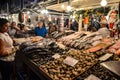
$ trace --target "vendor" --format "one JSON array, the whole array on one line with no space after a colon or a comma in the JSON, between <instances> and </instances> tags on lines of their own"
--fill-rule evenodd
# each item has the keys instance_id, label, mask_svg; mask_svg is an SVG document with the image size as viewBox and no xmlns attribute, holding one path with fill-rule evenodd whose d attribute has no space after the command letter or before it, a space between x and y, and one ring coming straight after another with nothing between
<instances>
[{"instance_id":1,"label":"vendor","mask_svg":"<svg viewBox=\"0 0 120 80\"><path fill-rule=\"evenodd\" d=\"M102 36L103 37L110 37L110 32L108 28L106 23L101 22L101 27L98 31Z\"/></svg>"},{"instance_id":2,"label":"vendor","mask_svg":"<svg viewBox=\"0 0 120 80\"><path fill-rule=\"evenodd\" d=\"M14 38L18 30L19 32L20 30L18 26L17 28L16 22L12 22L11 25L8 30L8 34L13 38Z\"/></svg>"},{"instance_id":3,"label":"vendor","mask_svg":"<svg viewBox=\"0 0 120 80\"><path fill-rule=\"evenodd\" d=\"M35 32L36 36L41 36L45 38L46 37L48 37L48 32L43 22L44 21L40 21L39 23L38 21L38 27L35 28Z\"/></svg>"},{"instance_id":4,"label":"vendor","mask_svg":"<svg viewBox=\"0 0 120 80\"><path fill-rule=\"evenodd\" d=\"M15 48L13 46L13 41L10 37L7 32L10 25L9 21L5 19L1 18L0 19L0 67L1 71L0 69L2 76L2 80L10 80L10 77L13 72L13 67L15 56Z\"/></svg>"},{"instance_id":5,"label":"vendor","mask_svg":"<svg viewBox=\"0 0 120 80\"><path fill-rule=\"evenodd\" d=\"M117 20L117 17L118 11L114 10L113 9L110 13L108 20L108 23L110 32L110 36L113 37L114 37L114 36L116 33L117 29L115 24Z\"/></svg>"},{"instance_id":6,"label":"vendor","mask_svg":"<svg viewBox=\"0 0 120 80\"><path fill-rule=\"evenodd\" d=\"M55 28L52 22L50 22L48 23L49 29L48 33L49 31L49 35L50 34L55 31Z\"/></svg>"}]
</instances>

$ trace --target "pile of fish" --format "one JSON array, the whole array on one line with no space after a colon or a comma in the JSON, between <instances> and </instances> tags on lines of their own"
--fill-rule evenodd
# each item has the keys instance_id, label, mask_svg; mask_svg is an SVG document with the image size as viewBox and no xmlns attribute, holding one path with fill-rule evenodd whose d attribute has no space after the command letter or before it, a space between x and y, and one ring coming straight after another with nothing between
<instances>
[{"instance_id":1,"label":"pile of fish","mask_svg":"<svg viewBox=\"0 0 120 80\"><path fill-rule=\"evenodd\" d=\"M100 40L100 43L98 43L94 46L93 46L86 50L89 52L96 52L100 50L104 50L104 51L109 48L109 47L113 45L112 40L112 38L104 38Z\"/></svg>"},{"instance_id":2,"label":"pile of fish","mask_svg":"<svg viewBox=\"0 0 120 80\"><path fill-rule=\"evenodd\" d=\"M83 33L81 32L75 32L75 33L61 38L57 40L63 42L64 43L68 41L69 40L75 39L80 37L79 36Z\"/></svg>"},{"instance_id":3,"label":"pile of fish","mask_svg":"<svg viewBox=\"0 0 120 80\"><path fill-rule=\"evenodd\" d=\"M91 75L91 74L99 78L100 80L119 80L120 78L117 75L114 74L108 70L106 68L102 67L100 64L98 64L92 67L92 68L86 71L86 72L79 76L80 76L73 80L86 80L86 79L89 75ZM96 80L96 79L92 79L92 80ZM97 80L98 80L98 79Z\"/></svg>"},{"instance_id":4,"label":"pile of fish","mask_svg":"<svg viewBox=\"0 0 120 80\"><path fill-rule=\"evenodd\" d=\"M59 47L54 40L50 39L43 39L37 42L32 42L30 41L22 43L20 46L21 51L25 52L23 53L27 53L30 52L28 53L32 52L30 53L37 51L37 52L41 52L44 51L42 52L47 51L49 52L51 51L55 52L53 51L60 52L58 51L62 52L60 51L64 52L60 49L62 48L59 48Z\"/></svg>"},{"instance_id":5,"label":"pile of fish","mask_svg":"<svg viewBox=\"0 0 120 80\"><path fill-rule=\"evenodd\" d=\"M36 65L39 66L46 63L47 62L51 61L52 60L53 60L52 56L56 53L62 54L63 52L64 54L64 50L58 46L56 42L54 40L50 39L41 39L41 40L37 42L33 42L31 41L25 42L20 45L20 50L23 54L24 53L25 56Z\"/></svg>"},{"instance_id":6,"label":"pile of fish","mask_svg":"<svg viewBox=\"0 0 120 80\"><path fill-rule=\"evenodd\" d=\"M100 34L96 32L92 33L81 32L77 32L73 34L71 34L71 35L60 38L58 41L63 43L63 44L68 46L71 47L79 49L84 49L82 48L86 49L92 46L94 46L101 42L100 40L103 38Z\"/></svg>"},{"instance_id":7,"label":"pile of fish","mask_svg":"<svg viewBox=\"0 0 120 80\"><path fill-rule=\"evenodd\" d=\"M35 37L30 37L30 40L33 42L37 42L43 39L43 37L39 36L33 36Z\"/></svg>"},{"instance_id":8,"label":"pile of fish","mask_svg":"<svg viewBox=\"0 0 120 80\"><path fill-rule=\"evenodd\" d=\"M70 30L63 32L54 31L56 32L51 33L52 38L53 38L57 39L62 37L65 36L69 35L74 33L74 31Z\"/></svg>"},{"instance_id":9,"label":"pile of fish","mask_svg":"<svg viewBox=\"0 0 120 80\"><path fill-rule=\"evenodd\" d=\"M27 56L30 60L31 61L36 65L39 67L40 66L46 63L51 60L53 60L52 56L53 54L49 52L33 52L35 53L27 54L26 53L26 58Z\"/></svg>"},{"instance_id":10,"label":"pile of fish","mask_svg":"<svg viewBox=\"0 0 120 80\"><path fill-rule=\"evenodd\" d=\"M46 63L45 64L40 66L40 69L44 71L42 72L44 72L54 80L71 80L78 76L90 68L97 63L98 60L97 60L93 54L88 53L84 51L81 51L72 49L70 50L65 54L61 55L61 57L57 59L53 60L55 61L50 61ZM64 61L68 56L73 58L79 61L73 66L69 66L69 65L64 63Z\"/></svg>"},{"instance_id":11,"label":"pile of fish","mask_svg":"<svg viewBox=\"0 0 120 80\"><path fill-rule=\"evenodd\" d=\"M120 56L118 55L114 55L113 60L116 61L120 61Z\"/></svg>"},{"instance_id":12,"label":"pile of fish","mask_svg":"<svg viewBox=\"0 0 120 80\"><path fill-rule=\"evenodd\" d=\"M117 42L107 50L110 52L112 52L119 55L120 53L120 41L117 41Z\"/></svg>"},{"instance_id":13,"label":"pile of fish","mask_svg":"<svg viewBox=\"0 0 120 80\"><path fill-rule=\"evenodd\" d=\"M33 36L35 37L22 38L13 38L13 39L16 45L17 43L18 45L23 43L30 42L35 42L39 41L43 39L43 37L37 36Z\"/></svg>"}]
</instances>

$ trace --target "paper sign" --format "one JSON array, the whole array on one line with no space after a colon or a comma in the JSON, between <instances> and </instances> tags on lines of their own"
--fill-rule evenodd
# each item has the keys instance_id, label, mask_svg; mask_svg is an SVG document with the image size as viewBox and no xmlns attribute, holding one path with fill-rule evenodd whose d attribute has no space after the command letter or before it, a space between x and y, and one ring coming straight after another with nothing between
<instances>
[{"instance_id":1,"label":"paper sign","mask_svg":"<svg viewBox=\"0 0 120 80\"><path fill-rule=\"evenodd\" d=\"M83 80L102 80L92 74L85 79Z\"/></svg>"},{"instance_id":2,"label":"paper sign","mask_svg":"<svg viewBox=\"0 0 120 80\"><path fill-rule=\"evenodd\" d=\"M58 54L56 54L52 56L55 60L56 59L60 58L60 55Z\"/></svg>"},{"instance_id":3,"label":"paper sign","mask_svg":"<svg viewBox=\"0 0 120 80\"><path fill-rule=\"evenodd\" d=\"M107 54L109 53L106 54L103 56L99 58L99 60L104 61L111 57L113 54Z\"/></svg>"},{"instance_id":4,"label":"paper sign","mask_svg":"<svg viewBox=\"0 0 120 80\"><path fill-rule=\"evenodd\" d=\"M75 59L71 57L67 57L64 61L64 63L68 65L73 66L76 64L77 64L78 60Z\"/></svg>"}]
</instances>

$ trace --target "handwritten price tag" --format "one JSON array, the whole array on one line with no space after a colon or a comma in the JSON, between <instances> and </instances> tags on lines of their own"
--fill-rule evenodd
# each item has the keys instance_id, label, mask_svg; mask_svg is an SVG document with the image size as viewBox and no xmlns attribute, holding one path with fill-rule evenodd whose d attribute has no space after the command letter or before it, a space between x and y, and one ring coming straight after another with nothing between
<instances>
[{"instance_id":1,"label":"handwritten price tag","mask_svg":"<svg viewBox=\"0 0 120 80\"><path fill-rule=\"evenodd\" d=\"M55 60L56 59L60 58L60 55L58 54L56 54L52 56Z\"/></svg>"},{"instance_id":2,"label":"handwritten price tag","mask_svg":"<svg viewBox=\"0 0 120 80\"><path fill-rule=\"evenodd\" d=\"M87 76L89 77L83 80L102 80L92 74L89 76Z\"/></svg>"},{"instance_id":3,"label":"handwritten price tag","mask_svg":"<svg viewBox=\"0 0 120 80\"><path fill-rule=\"evenodd\" d=\"M78 63L78 60L75 59L71 57L66 57L66 58L63 62L68 65L73 66Z\"/></svg>"}]
</instances>

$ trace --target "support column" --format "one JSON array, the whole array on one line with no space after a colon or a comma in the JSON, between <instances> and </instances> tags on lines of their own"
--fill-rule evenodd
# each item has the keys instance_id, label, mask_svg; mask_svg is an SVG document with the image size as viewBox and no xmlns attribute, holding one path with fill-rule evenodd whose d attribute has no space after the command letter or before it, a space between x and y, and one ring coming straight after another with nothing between
<instances>
[{"instance_id":1,"label":"support column","mask_svg":"<svg viewBox=\"0 0 120 80\"><path fill-rule=\"evenodd\" d=\"M78 32L82 31L82 15L80 13L79 22Z\"/></svg>"},{"instance_id":2,"label":"support column","mask_svg":"<svg viewBox=\"0 0 120 80\"><path fill-rule=\"evenodd\" d=\"M60 28L60 32L61 30L63 33L64 29L64 13L62 13L60 24L61 24Z\"/></svg>"}]
</instances>

